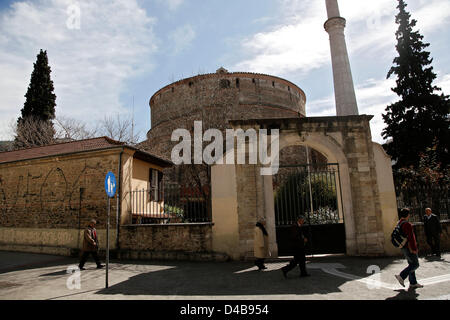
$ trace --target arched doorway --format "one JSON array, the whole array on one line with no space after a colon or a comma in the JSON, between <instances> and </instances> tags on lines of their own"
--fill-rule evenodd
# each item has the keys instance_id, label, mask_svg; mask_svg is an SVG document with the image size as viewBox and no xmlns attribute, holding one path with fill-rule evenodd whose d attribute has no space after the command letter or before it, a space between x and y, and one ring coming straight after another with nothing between
<instances>
[{"instance_id":1,"label":"arched doorway","mask_svg":"<svg viewBox=\"0 0 450 320\"><path fill-rule=\"evenodd\" d=\"M279 130L277 151L294 146L301 146L316 150L326 158L326 165L311 169L311 164L297 163L297 170L303 171L303 175L297 173L297 182L302 181L309 190L310 180L326 180L324 191L332 191L332 195L322 200L322 207L328 207L336 222L337 216L345 231L345 254L352 256L358 255L365 256L391 254L388 238L395 221L396 207L390 162L372 143L369 122L372 116L360 116L304 118L240 120L231 121L233 128ZM282 254L283 249L278 253L276 233L279 211L275 211L274 183L277 179L276 165L267 165L215 165L212 170L213 210L213 233L212 237L214 250L228 253L235 259L247 259L253 257L253 232L255 220L265 216L269 235L269 244L273 257ZM317 211L317 205L310 206L315 202L307 199L315 192L312 186L312 192L303 191L303 197L297 197L296 201L306 200L300 213ZM335 237L326 231L320 232L324 241L335 241ZM263 167L269 168L273 175L260 175ZM294 182L296 194L301 194L301 188ZM290 208L298 209L302 207L298 205ZM288 224L289 220L282 223Z\"/></svg>"},{"instance_id":2,"label":"arched doorway","mask_svg":"<svg viewBox=\"0 0 450 320\"><path fill-rule=\"evenodd\" d=\"M278 173L273 176L274 207L278 256L285 256L294 254L290 237L290 228L297 220L300 215L305 217L305 231L308 239L306 250L308 254L346 253L344 217L342 207L342 200L339 174L340 176L339 163L334 163L310 161L286 164L280 156L280 167ZM308 150L309 146L304 148Z\"/></svg>"},{"instance_id":3,"label":"arched doorway","mask_svg":"<svg viewBox=\"0 0 450 320\"><path fill-rule=\"evenodd\" d=\"M339 152L337 147L328 136L310 134L301 138L297 135L292 135L284 132L280 137L280 163L278 172L272 178L274 202L275 228L278 251L279 256L293 255L289 234L289 229L296 221L299 215L305 216L305 231L308 238L307 253L312 254L347 253L345 222L341 178L341 164L345 166L346 162L344 156L334 154Z\"/></svg>"}]
</instances>

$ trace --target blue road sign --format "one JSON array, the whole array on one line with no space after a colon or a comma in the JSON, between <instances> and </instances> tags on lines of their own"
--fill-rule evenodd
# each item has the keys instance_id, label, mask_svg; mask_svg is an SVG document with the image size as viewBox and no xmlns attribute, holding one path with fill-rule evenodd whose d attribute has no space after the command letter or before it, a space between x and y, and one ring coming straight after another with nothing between
<instances>
[{"instance_id":1,"label":"blue road sign","mask_svg":"<svg viewBox=\"0 0 450 320\"><path fill-rule=\"evenodd\" d=\"M112 198L115 196L116 190L116 181L115 176L112 172L108 172L108 173L105 178L105 190L108 196L108 197Z\"/></svg>"}]
</instances>

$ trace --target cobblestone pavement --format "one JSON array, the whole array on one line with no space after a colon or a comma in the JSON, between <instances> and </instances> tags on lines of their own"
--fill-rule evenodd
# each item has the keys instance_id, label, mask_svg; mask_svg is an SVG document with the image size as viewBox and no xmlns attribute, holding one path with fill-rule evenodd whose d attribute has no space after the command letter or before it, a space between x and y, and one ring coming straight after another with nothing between
<instances>
[{"instance_id":1,"label":"cobblestone pavement","mask_svg":"<svg viewBox=\"0 0 450 320\"><path fill-rule=\"evenodd\" d=\"M342 299L359 300L410 299L424 300L428 299L445 300L450 299L450 254L444 254L440 260L429 257L421 257L417 277L424 287L416 290L408 290L408 280L404 289L394 277L406 266L406 260L399 258L359 258L340 256L310 257L307 265L311 278L298 278L299 269L291 271L286 280L279 269L287 264L287 260L275 260L267 262L267 270L258 272L251 262L229 262L219 263L209 262L153 261L147 262L127 261L111 261L109 273L109 288L105 289L105 269L97 270L94 263L90 260L86 265L87 270L70 274L66 270L77 266L77 260L72 258L35 254L0 252L0 300L19 300L25 299L40 300L70 299L83 300L149 299L154 300L273 300L338 300Z\"/></svg>"}]
</instances>

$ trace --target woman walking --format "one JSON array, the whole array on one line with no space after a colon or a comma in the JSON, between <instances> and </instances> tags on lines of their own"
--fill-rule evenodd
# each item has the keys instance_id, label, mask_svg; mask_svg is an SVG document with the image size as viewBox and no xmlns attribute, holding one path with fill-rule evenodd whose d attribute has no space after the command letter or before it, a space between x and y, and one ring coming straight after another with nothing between
<instances>
[{"instance_id":1,"label":"woman walking","mask_svg":"<svg viewBox=\"0 0 450 320\"><path fill-rule=\"evenodd\" d=\"M255 264L259 270L267 269L264 264L264 261L267 257L269 253L268 238L268 234L265 228L266 223L264 218L260 218L256 224L254 231L254 250Z\"/></svg>"}]
</instances>

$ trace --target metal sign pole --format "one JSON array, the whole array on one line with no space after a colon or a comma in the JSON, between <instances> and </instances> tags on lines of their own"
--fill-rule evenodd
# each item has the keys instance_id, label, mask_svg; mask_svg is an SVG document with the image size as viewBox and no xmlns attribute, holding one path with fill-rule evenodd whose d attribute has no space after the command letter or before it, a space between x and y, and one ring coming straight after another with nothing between
<instances>
[{"instance_id":1,"label":"metal sign pole","mask_svg":"<svg viewBox=\"0 0 450 320\"><path fill-rule=\"evenodd\" d=\"M108 279L109 261L109 236L110 218L110 199L111 199L108 195L108 207L107 224L107 228L106 232L107 236L106 253L106 288L108 288Z\"/></svg>"},{"instance_id":2,"label":"metal sign pole","mask_svg":"<svg viewBox=\"0 0 450 320\"><path fill-rule=\"evenodd\" d=\"M109 239L110 219L110 206L111 198L115 197L116 191L116 180L114 175L112 172L108 172L108 173L105 178L105 190L108 197L108 210L107 215L106 242L107 240L106 247L106 282L106 288L108 288L108 283L109 263L109 255L110 243Z\"/></svg>"}]
</instances>

